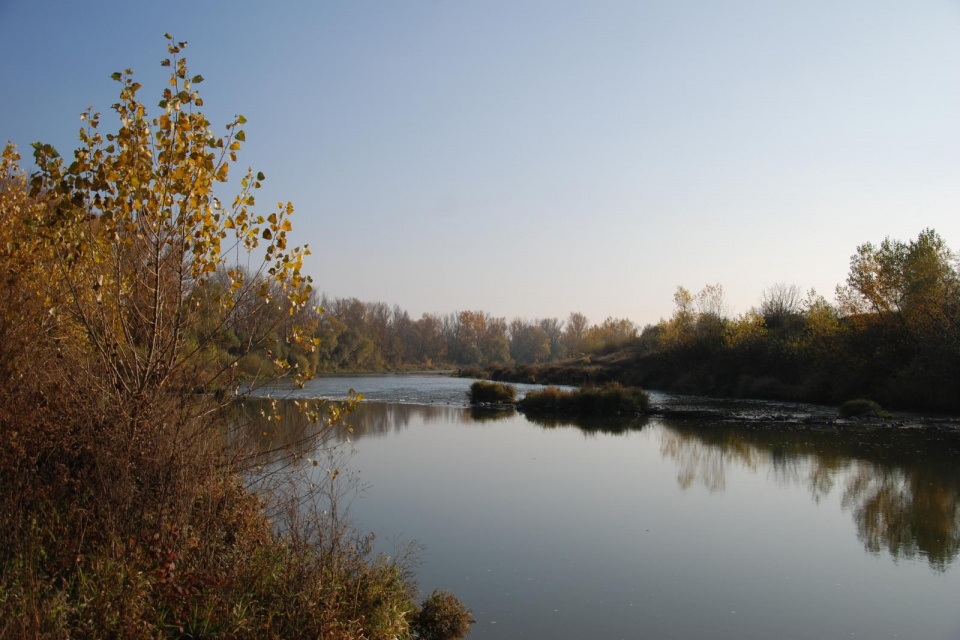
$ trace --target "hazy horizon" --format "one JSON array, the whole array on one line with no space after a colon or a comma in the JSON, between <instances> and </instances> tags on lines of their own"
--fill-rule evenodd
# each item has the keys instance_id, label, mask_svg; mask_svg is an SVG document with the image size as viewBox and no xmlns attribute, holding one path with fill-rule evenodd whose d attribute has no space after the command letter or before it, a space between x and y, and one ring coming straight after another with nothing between
<instances>
[{"instance_id":1,"label":"hazy horizon","mask_svg":"<svg viewBox=\"0 0 960 640\"><path fill-rule=\"evenodd\" d=\"M444 3L433 0L403 3L166 3L162 6L109 2L95 4L0 2L0 35L3 139L15 142L28 161L31 141L49 142L67 157L77 145L78 116L89 104L105 116L104 130L114 128L110 108L119 90L110 73L132 67L149 113L155 114L165 78L165 31L187 42L191 72L207 78L199 88L215 131L240 112L250 120L237 174L248 165L268 175L258 202L292 201L296 207L293 241L312 245L306 267L320 293L399 305L413 315L475 309L506 317L559 317L579 310L596 323L608 316L627 317L641 326L671 314L674 288L722 284L735 314L757 304L765 286L782 281L832 297L858 244L889 237L905 240L932 226L954 250L960 249L960 117L960 5L945 0L897 3L856 0L837 2L502 2Z\"/></svg>"}]
</instances>

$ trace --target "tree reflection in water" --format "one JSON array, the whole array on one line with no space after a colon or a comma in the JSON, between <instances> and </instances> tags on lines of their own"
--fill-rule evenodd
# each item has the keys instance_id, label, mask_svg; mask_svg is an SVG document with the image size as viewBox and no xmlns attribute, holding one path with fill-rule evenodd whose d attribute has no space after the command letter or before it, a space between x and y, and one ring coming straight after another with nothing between
<instances>
[{"instance_id":1,"label":"tree reflection in water","mask_svg":"<svg viewBox=\"0 0 960 640\"><path fill-rule=\"evenodd\" d=\"M942 477L921 465L906 469L885 469L866 463L859 465L846 484L843 499L844 507L852 509L859 537L869 551L876 553L885 548L894 558L912 558L918 555L926 557L932 566L944 571L960 551L960 506L956 481L951 486L942 483Z\"/></svg>"},{"instance_id":2,"label":"tree reflection in water","mask_svg":"<svg viewBox=\"0 0 960 640\"><path fill-rule=\"evenodd\" d=\"M837 430L798 426L766 425L704 424L663 421L660 454L678 463L678 484L685 489L699 483L712 492L725 490L727 471L734 467L756 472L766 469L779 483L804 485L817 502L840 485L842 506L852 514L859 538L869 552L877 553L885 549L894 559L922 557L935 569L944 571L960 552L960 437L954 434L885 428Z\"/></svg>"},{"instance_id":3,"label":"tree reflection in water","mask_svg":"<svg viewBox=\"0 0 960 640\"><path fill-rule=\"evenodd\" d=\"M804 486L816 502L839 488L842 507L852 514L860 541L873 554L886 550L894 559L924 557L935 569L944 570L960 553L960 438L955 434L888 428L834 430L799 425L715 423L625 417L621 419L527 419L545 429L576 427L587 437L617 436L651 425L659 428L661 456L678 464L677 484L684 489L700 484L712 492L725 491L728 472L735 468L768 473L772 480L783 485ZM265 465L295 466L315 455L318 448L397 433L414 423L438 422L474 427L518 416L511 411L480 411L448 406L363 402L339 424L322 428L308 422L292 403L279 403L280 421L266 419L254 401L248 401L230 436L256 453Z\"/></svg>"},{"instance_id":4,"label":"tree reflection in water","mask_svg":"<svg viewBox=\"0 0 960 640\"><path fill-rule=\"evenodd\" d=\"M406 429L414 418L423 422L470 423L472 418L465 416L464 408L436 405L412 405L395 403L365 402L359 404L339 421L326 426L311 423L292 400L276 401L276 413L281 419L272 419L269 409L270 400L249 399L238 405L237 416L230 434L235 442L260 456L263 464L268 464L291 456L301 457L318 449L346 443L364 438L380 437ZM498 419L511 416L513 412L497 411L473 419Z\"/></svg>"},{"instance_id":5,"label":"tree reflection in water","mask_svg":"<svg viewBox=\"0 0 960 640\"><path fill-rule=\"evenodd\" d=\"M536 417L526 416L527 421L538 425L546 429L552 429L572 427L578 429L587 437L596 437L600 435L620 435L641 430L648 424L649 418L640 416L604 417Z\"/></svg>"}]
</instances>

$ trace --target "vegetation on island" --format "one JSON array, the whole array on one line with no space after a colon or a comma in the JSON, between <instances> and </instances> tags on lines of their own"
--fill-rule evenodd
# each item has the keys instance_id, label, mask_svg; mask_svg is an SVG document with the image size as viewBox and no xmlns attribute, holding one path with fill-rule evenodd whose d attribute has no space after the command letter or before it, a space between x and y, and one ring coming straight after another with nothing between
<instances>
[{"instance_id":1,"label":"vegetation on island","mask_svg":"<svg viewBox=\"0 0 960 640\"><path fill-rule=\"evenodd\" d=\"M638 414L646 411L649 405L649 395L638 387L624 387L615 382L599 386L589 386L579 389L563 390L556 387L547 387L541 390L529 392L520 404L520 409L525 413L532 416L617 416Z\"/></svg>"},{"instance_id":2,"label":"vegetation on island","mask_svg":"<svg viewBox=\"0 0 960 640\"><path fill-rule=\"evenodd\" d=\"M891 413L884 411L879 404L873 401L865 399L854 399L845 402L840 406L838 412L840 416L844 418L863 417L871 417L875 418L888 419L892 417Z\"/></svg>"},{"instance_id":3,"label":"vegetation on island","mask_svg":"<svg viewBox=\"0 0 960 640\"><path fill-rule=\"evenodd\" d=\"M498 382L476 381L471 386L468 393L468 399L471 404L511 404L515 402L516 398L516 390L513 386Z\"/></svg>"},{"instance_id":4,"label":"vegetation on island","mask_svg":"<svg viewBox=\"0 0 960 640\"><path fill-rule=\"evenodd\" d=\"M113 74L121 92L110 119L88 110L74 156L64 159L49 144L34 144L35 173L26 175L15 148L7 144L0 161L0 497L0 636L23 638L461 638L468 630L469 613L453 597L436 596L419 609L408 563L371 555L370 539L353 533L332 503L313 502L320 496L249 490L250 485L269 486L266 462L253 445L258 437L236 413L240 381L284 375L303 383L318 347L310 279L300 271L307 248L289 243L291 204L282 205L267 215L255 213L255 195L264 174L247 171L232 202L218 199L246 135L239 115L218 136L201 111L200 76L189 74L180 44L171 39L163 66L170 68L170 81L152 118L129 71ZM333 428L350 403L302 407L319 436ZM311 474L319 463L298 452L282 453L285 466ZM337 469L313 477L320 492L337 497ZM281 420L277 404L262 402L257 420ZM103 135L100 125L116 118L119 129ZM251 268L253 250L263 259Z\"/></svg>"}]
</instances>

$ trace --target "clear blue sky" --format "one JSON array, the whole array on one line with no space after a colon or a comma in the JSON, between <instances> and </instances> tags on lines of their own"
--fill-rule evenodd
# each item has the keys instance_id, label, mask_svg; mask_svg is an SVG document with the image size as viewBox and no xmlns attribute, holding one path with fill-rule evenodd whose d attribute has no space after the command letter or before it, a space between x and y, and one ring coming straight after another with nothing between
<instances>
[{"instance_id":1,"label":"clear blue sky","mask_svg":"<svg viewBox=\"0 0 960 640\"><path fill-rule=\"evenodd\" d=\"M828 294L845 278L850 256L861 242L914 237L925 227L935 227L954 249L960 249L960 7L956 0L646 1L491 0L240 2L72 2L0 0L0 136L27 149L35 139L52 143L64 154L75 148L79 113L90 104L106 114L117 95L110 73L131 66L151 107L163 89L164 31L187 41L191 72L204 75L205 112L218 128L237 112L249 119L242 162L268 175L260 202L294 201L296 238L315 249L307 267L322 292L400 304L414 315L471 308L509 317L562 317L577 309L596 322L611 314L647 324L671 313L673 289L721 282L735 311L747 311L767 284L783 281Z\"/></svg>"}]
</instances>

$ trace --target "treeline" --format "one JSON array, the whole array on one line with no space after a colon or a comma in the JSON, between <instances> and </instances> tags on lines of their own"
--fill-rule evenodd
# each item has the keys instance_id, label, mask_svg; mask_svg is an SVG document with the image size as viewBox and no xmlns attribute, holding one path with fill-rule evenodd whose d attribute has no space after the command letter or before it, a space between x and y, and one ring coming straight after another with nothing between
<instances>
[{"instance_id":1,"label":"treeline","mask_svg":"<svg viewBox=\"0 0 960 640\"><path fill-rule=\"evenodd\" d=\"M401 307L349 298L319 297L290 317L290 325L310 326L306 347L281 333L272 346L241 358L242 368L246 374L262 373L273 362L312 372L367 371L416 367L457 367L470 374L514 381L547 380L565 383L614 381L682 392L834 402L865 396L890 406L960 409L956 383L960 378L960 290L957 257L934 230L925 230L914 241L885 240L878 246L868 243L856 248L846 283L837 287L833 303L814 290L804 292L797 284L777 283L766 288L756 306L734 317L720 284L707 285L695 293L679 286L674 296L675 309L671 317L641 329L628 319L610 318L592 326L584 315L575 311L566 319L507 320L479 310L425 315L415 320ZM234 357L256 332L239 326L228 356ZM274 313L286 314L281 305Z\"/></svg>"},{"instance_id":2,"label":"treeline","mask_svg":"<svg viewBox=\"0 0 960 640\"><path fill-rule=\"evenodd\" d=\"M583 354L616 350L636 340L639 328L628 319L609 318L592 326L583 314L574 311L565 321L556 318L507 320L481 311L468 310L444 314L424 314L416 320L397 305L391 306L381 302L363 302L355 298L314 296L309 304L291 314L284 303L244 315L244 321L232 325L229 339L221 344L221 360L225 362L241 354L240 367L247 376L273 372L276 362L313 372L371 371L417 367L480 367L496 364L527 364L552 362ZM248 350L263 326L279 327L269 346ZM284 328L288 326L309 327L307 342L295 343ZM224 275L215 286L226 287L228 278Z\"/></svg>"},{"instance_id":3,"label":"treeline","mask_svg":"<svg viewBox=\"0 0 960 640\"><path fill-rule=\"evenodd\" d=\"M675 309L671 317L644 328L624 349L605 357L533 367L491 371L496 379L534 379L569 383L617 381L679 392L839 403L862 396L891 407L960 410L960 278L956 256L934 230L924 230L915 241L885 240L878 246L867 242L856 249L846 283L837 287L834 304L812 289L804 293L798 285L781 283L767 287L756 307L732 318L721 284L708 285L695 294L680 286L674 295Z\"/></svg>"},{"instance_id":4,"label":"treeline","mask_svg":"<svg viewBox=\"0 0 960 640\"><path fill-rule=\"evenodd\" d=\"M676 309L671 318L645 330L638 339L642 357L635 373L650 386L746 396L768 396L839 402L862 395L889 406L960 409L957 384L960 379L960 281L956 257L935 230L924 230L915 241L884 240L878 247L870 243L859 246L851 261L846 284L837 287L835 305L811 290L804 295L796 285L778 284L766 289L758 307L734 318L726 316L721 286L707 286L695 296L680 287L675 296Z\"/></svg>"}]
</instances>

